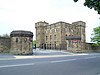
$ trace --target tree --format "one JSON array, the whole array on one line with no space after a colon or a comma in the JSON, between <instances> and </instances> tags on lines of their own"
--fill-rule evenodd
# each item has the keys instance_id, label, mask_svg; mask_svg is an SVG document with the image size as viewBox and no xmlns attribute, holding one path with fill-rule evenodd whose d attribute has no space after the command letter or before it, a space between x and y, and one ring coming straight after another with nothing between
<instances>
[{"instance_id":1,"label":"tree","mask_svg":"<svg viewBox=\"0 0 100 75\"><path fill-rule=\"evenodd\" d=\"M1 37L9 38L11 37L7 34L3 34L3 36Z\"/></svg>"},{"instance_id":2,"label":"tree","mask_svg":"<svg viewBox=\"0 0 100 75\"><path fill-rule=\"evenodd\" d=\"M2 34L4 35L0 35L0 37L10 38L11 37L7 34Z\"/></svg>"},{"instance_id":3,"label":"tree","mask_svg":"<svg viewBox=\"0 0 100 75\"><path fill-rule=\"evenodd\" d=\"M36 40L35 41L34 39L33 44L36 44Z\"/></svg>"},{"instance_id":4,"label":"tree","mask_svg":"<svg viewBox=\"0 0 100 75\"><path fill-rule=\"evenodd\" d=\"M100 46L100 26L97 27L93 29L93 35L92 33L93 37L90 39L94 42L95 42L97 43L93 45Z\"/></svg>"},{"instance_id":5,"label":"tree","mask_svg":"<svg viewBox=\"0 0 100 75\"><path fill-rule=\"evenodd\" d=\"M36 42L36 40L33 41L33 46L35 46Z\"/></svg>"},{"instance_id":6,"label":"tree","mask_svg":"<svg viewBox=\"0 0 100 75\"><path fill-rule=\"evenodd\" d=\"M85 6L86 6L91 9L94 8L94 10L98 12L99 15L100 13L100 0L85 0L84 5ZM79 0L74 0L74 2L77 2Z\"/></svg>"}]
</instances>

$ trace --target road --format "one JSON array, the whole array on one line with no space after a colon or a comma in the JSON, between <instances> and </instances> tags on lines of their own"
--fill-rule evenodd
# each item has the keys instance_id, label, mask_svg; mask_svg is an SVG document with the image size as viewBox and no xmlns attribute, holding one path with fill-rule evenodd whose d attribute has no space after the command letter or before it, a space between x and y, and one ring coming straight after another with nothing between
<instances>
[{"instance_id":1,"label":"road","mask_svg":"<svg viewBox=\"0 0 100 75\"><path fill-rule=\"evenodd\" d=\"M82 55L68 56L58 57L42 58L38 58L24 59L20 59L4 60L0 60L0 75L100 75L100 54L90 54L88 55Z\"/></svg>"}]
</instances>

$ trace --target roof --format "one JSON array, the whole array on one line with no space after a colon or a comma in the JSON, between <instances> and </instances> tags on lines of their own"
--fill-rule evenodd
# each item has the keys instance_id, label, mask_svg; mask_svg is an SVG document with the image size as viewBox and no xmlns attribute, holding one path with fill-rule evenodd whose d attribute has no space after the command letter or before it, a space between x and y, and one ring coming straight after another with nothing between
<instances>
[{"instance_id":1,"label":"roof","mask_svg":"<svg viewBox=\"0 0 100 75\"><path fill-rule=\"evenodd\" d=\"M19 30L15 30L17 31L12 31L10 35L12 37L19 36L23 37L21 36L26 37L33 37L33 33L29 31Z\"/></svg>"}]
</instances>

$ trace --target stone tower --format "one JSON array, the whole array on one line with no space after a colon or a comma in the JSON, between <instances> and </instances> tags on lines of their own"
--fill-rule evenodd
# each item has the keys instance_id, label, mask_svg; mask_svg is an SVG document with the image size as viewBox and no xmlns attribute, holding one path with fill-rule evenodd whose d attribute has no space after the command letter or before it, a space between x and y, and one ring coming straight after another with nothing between
<instances>
[{"instance_id":1,"label":"stone tower","mask_svg":"<svg viewBox=\"0 0 100 75\"><path fill-rule=\"evenodd\" d=\"M36 23L35 22L36 34L36 47L38 48L44 44L45 44L45 29L44 31L46 25L47 27L48 23L47 22L43 22L41 21Z\"/></svg>"},{"instance_id":2,"label":"stone tower","mask_svg":"<svg viewBox=\"0 0 100 75\"><path fill-rule=\"evenodd\" d=\"M22 55L20 54L26 55L33 54L32 47L32 43L33 33L29 31L24 31L20 30L18 31L12 31L10 35L11 37L11 51L9 51L13 54L17 54Z\"/></svg>"},{"instance_id":3,"label":"stone tower","mask_svg":"<svg viewBox=\"0 0 100 75\"><path fill-rule=\"evenodd\" d=\"M85 50L85 47L86 37L85 33L86 23L82 21L76 21L78 22L73 22L72 25L75 25L77 27L76 30L76 34L75 35L79 36L81 39L79 45L81 50Z\"/></svg>"}]
</instances>

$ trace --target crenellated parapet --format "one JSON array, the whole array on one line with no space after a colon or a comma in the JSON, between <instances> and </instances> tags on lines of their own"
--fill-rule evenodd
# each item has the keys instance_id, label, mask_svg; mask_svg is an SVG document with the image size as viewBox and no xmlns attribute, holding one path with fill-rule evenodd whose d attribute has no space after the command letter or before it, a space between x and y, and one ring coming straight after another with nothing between
<instances>
[{"instance_id":1,"label":"crenellated parapet","mask_svg":"<svg viewBox=\"0 0 100 75\"><path fill-rule=\"evenodd\" d=\"M50 24L48 23L44 21L45 22L41 21L36 23L35 24L35 28L40 27L42 27L45 26Z\"/></svg>"},{"instance_id":2,"label":"crenellated parapet","mask_svg":"<svg viewBox=\"0 0 100 75\"><path fill-rule=\"evenodd\" d=\"M82 21L76 21L78 22L73 22L72 25L79 26L86 27L86 23Z\"/></svg>"}]
</instances>

